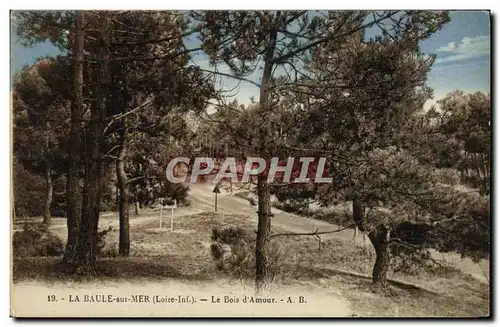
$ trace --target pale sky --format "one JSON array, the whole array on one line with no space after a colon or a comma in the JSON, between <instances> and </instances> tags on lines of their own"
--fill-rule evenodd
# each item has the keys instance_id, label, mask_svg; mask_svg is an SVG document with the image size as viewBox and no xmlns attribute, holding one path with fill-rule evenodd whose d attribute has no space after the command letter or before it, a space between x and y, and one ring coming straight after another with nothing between
<instances>
[{"instance_id":1,"label":"pale sky","mask_svg":"<svg viewBox=\"0 0 500 327\"><path fill-rule=\"evenodd\" d=\"M435 98L427 103L426 108L448 93L458 89L468 92L480 91L485 92L490 92L490 20L488 12L474 11L453 11L451 15L451 21L427 40L421 43L421 51L425 54L437 54L437 59L428 77L428 85L434 89ZM47 42L38 45L32 48L24 48L19 43L14 33L11 37L11 76L25 65L31 65L39 56L53 56L58 54L59 50ZM251 95L258 98L258 88L250 83L241 82L236 97L240 103L249 103ZM226 89L233 88L237 82L229 78L223 78L221 82L222 87ZM203 66L207 65L205 56L193 56L193 61ZM257 71L250 79L258 82L261 71ZM220 71L229 72L227 67L220 67Z\"/></svg>"}]
</instances>

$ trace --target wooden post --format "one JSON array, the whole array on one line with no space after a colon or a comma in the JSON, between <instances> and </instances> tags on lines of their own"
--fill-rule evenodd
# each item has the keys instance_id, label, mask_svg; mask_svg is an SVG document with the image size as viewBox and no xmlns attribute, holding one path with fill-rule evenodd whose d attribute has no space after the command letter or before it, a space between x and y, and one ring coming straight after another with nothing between
<instances>
[{"instance_id":1,"label":"wooden post","mask_svg":"<svg viewBox=\"0 0 500 327\"><path fill-rule=\"evenodd\" d=\"M160 227L158 228L162 229L162 215L163 205L161 205L160 208Z\"/></svg>"},{"instance_id":2,"label":"wooden post","mask_svg":"<svg viewBox=\"0 0 500 327\"><path fill-rule=\"evenodd\" d=\"M171 208L171 230L172 232L174 228L173 227L174 214L174 210L177 208L177 204L175 198L174 200L174 204Z\"/></svg>"},{"instance_id":3,"label":"wooden post","mask_svg":"<svg viewBox=\"0 0 500 327\"><path fill-rule=\"evenodd\" d=\"M217 212L217 194L220 193L219 185L220 183L219 181L214 188L213 191L214 194L215 192L215 212Z\"/></svg>"},{"instance_id":4,"label":"wooden post","mask_svg":"<svg viewBox=\"0 0 500 327\"><path fill-rule=\"evenodd\" d=\"M173 223L174 213L174 209L172 206L171 211L171 231L173 231Z\"/></svg>"},{"instance_id":5,"label":"wooden post","mask_svg":"<svg viewBox=\"0 0 500 327\"><path fill-rule=\"evenodd\" d=\"M217 193L215 193L215 212L217 212Z\"/></svg>"}]
</instances>

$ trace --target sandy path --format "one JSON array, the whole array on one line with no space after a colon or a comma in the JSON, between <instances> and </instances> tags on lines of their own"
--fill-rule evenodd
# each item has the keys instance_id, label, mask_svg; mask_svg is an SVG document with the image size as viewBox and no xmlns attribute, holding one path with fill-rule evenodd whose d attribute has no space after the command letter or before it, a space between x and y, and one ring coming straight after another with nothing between
<instances>
[{"instance_id":1,"label":"sandy path","mask_svg":"<svg viewBox=\"0 0 500 327\"><path fill-rule=\"evenodd\" d=\"M272 224L290 232L301 233L330 231L339 230L340 226L289 213L273 208ZM215 195L212 191L215 185L212 181L204 184L190 184L189 197L192 203L190 207L181 207L175 210L175 217L179 217L214 210L215 202ZM467 258L462 259L458 253L438 253L434 251L433 256L438 260L443 260L480 281L488 284L490 261L482 260L478 263L474 263L471 259ZM248 200L229 195L223 187L218 195L218 212L233 214L247 215L256 227L257 221L257 206L251 206ZM350 242L371 247L367 238L359 233L355 239L353 229L347 229L340 232L322 235L322 240L340 239L346 242ZM159 221L160 211L152 211L148 209L141 215L137 217L131 213L130 225L135 226L147 224L153 221ZM103 213L100 218L99 229L106 229L110 226L114 229L119 229L118 213ZM65 241L67 235L65 219L61 218L54 218L51 229ZM166 209L164 213L164 222L168 228L170 218L170 210ZM15 230L22 230L22 222L16 222Z\"/></svg>"},{"instance_id":2,"label":"sandy path","mask_svg":"<svg viewBox=\"0 0 500 327\"><path fill-rule=\"evenodd\" d=\"M317 230L320 232L338 230L339 226L305 217L300 216L289 213L273 208L272 211L274 215L272 219L272 225L277 226L291 232L302 233L313 232ZM488 283L490 261L482 259L479 263L475 263L469 258L462 259L458 253L438 253L434 250L433 255L437 260L443 260L465 273L470 275L483 283ZM250 205L249 201L235 196L231 196L221 188L222 193L218 194L218 211L227 213L244 214L249 216L256 225L257 222L257 207ZM212 193L214 184L209 182L205 184L190 184L190 196L214 210L214 193ZM354 234L353 229L349 229L336 233L322 235L322 240L335 239L341 239L348 242L355 242L360 245L364 244L370 248L369 240L360 234L354 240Z\"/></svg>"},{"instance_id":3,"label":"sandy path","mask_svg":"<svg viewBox=\"0 0 500 327\"><path fill-rule=\"evenodd\" d=\"M136 216L131 213L130 218L130 227L135 226L144 225L154 221L160 221L160 211L155 209L155 210L148 209L143 211L142 215ZM110 227L116 230L119 229L119 224L118 213L114 212L106 212L101 214L99 221L99 228L101 231ZM52 231L64 240L66 240L67 232L66 219L56 217L52 219L52 223L49 229ZM193 206L191 207L179 207L174 212L174 219L184 216L197 214L209 209L209 207L197 206ZM171 209L163 209L163 223L166 229L170 226ZM41 217L40 219L20 220L16 222L13 231L17 231L22 230L24 222L35 222L37 221L42 222Z\"/></svg>"}]
</instances>

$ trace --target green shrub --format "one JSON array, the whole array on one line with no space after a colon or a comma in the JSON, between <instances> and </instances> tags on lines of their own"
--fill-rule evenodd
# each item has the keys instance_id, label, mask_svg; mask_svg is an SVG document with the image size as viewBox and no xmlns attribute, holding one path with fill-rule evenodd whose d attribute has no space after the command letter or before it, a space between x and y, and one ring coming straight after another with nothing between
<instances>
[{"instance_id":1,"label":"green shrub","mask_svg":"<svg viewBox=\"0 0 500 327\"><path fill-rule=\"evenodd\" d=\"M17 257L49 256L59 256L63 254L64 250L64 243L58 236L50 232L45 224L25 224L23 230L15 232L13 236L13 255Z\"/></svg>"},{"instance_id":2,"label":"green shrub","mask_svg":"<svg viewBox=\"0 0 500 327\"><path fill-rule=\"evenodd\" d=\"M43 178L29 171L23 167L23 165L16 160L13 161L13 190L15 215L18 217L24 217L39 216L43 214L43 205L45 197L46 187L45 182Z\"/></svg>"},{"instance_id":3,"label":"green shrub","mask_svg":"<svg viewBox=\"0 0 500 327\"><path fill-rule=\"evenodd\" d=\"M116 258L118 255L116 244L108 244L101 248L98 254L99 257L106 258Z\"/></svg>"},{"instance_id":4,"label":"green shrub","mask_svg":"<svg viewBox=\"0 0 500 327\"><path fill-rule=\"evenodd\" d=\"M229 226L222 229L217 228L213 228L211 238L212 242L211 249L212 258L216 261L217 268L224 271L237 274L236 275L241 277L242 272L245 268L246 259L248 259L249 249L244 239L245 232L241 228Z\"/></svg>"},{"instance_id":5,"label":"green shrub","mask_svg":"<svg viewBox=\"0 0 500 327\"><path fill-rule=\"evenodd\" d=\"M228 226L223 228L213 228L211 238L212 242L211 247L211 254L216 263L217 268L225 273L241 280L245 278L254 278L255 274L255 237L239 227ZM271 281L275 281L286 272L285 266L286 260L287 248L283 246L277 241L271 241L267 250L268 266Z\"/></svg>"},{"instance_id":6,"label":"green shrub","mask_svg":"<svg viewBox=\"0 0 500 327\"><path fill-rule=\"evenodd\" d=\"M166 182L162 184L162 188L159 193L158 196L166 198L169 198L173 200L175 199L179 205L181 205L185 203L189 194L189 187L186 185L173 183L166 181L168 182Z\"/></svg>"}]
</instances>

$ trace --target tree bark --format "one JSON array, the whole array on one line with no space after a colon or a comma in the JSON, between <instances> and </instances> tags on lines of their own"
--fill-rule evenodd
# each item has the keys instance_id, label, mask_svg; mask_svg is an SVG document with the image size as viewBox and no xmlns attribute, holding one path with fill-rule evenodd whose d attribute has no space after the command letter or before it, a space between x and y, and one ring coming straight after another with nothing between
<instances>
[{"instance_id":1,"label":"tree bark","mask_svg":"<svg viewBox=\"0 0 500 327\"><path fill-rule=\"evenodd\" d=\"M387 274L390 263L390 254L389 250L390 236L390 231L385 225L379 225L367 234L375 250L376 258L372 273L372 283L375 289L385 290L387 287ZM364 207L360 199L355 196L353 200L353 219L356 226L360 231L364 232L368 231L365 225Z\"/></svg>"},{"instance_id":2,"label":"tree bark","mask_svg":"<svg viewBox=\"0 0 500 327\"><path fill-rule=\"evenodd\" d=\"M387 273L389 268L390 262L389 241L390 243L390 230L383 225L379 225L368 234L370 240L374 247L376 254L376 259L372 274L372 282L374 287L378 289L385 290L387 289Z\"/></svg>"},{"instance_id":3,"label":"tree bark","mask_svg":"<svg viewBox=\"0 0 500 327\"><path fill-rule=\"evenodd\" d=\"M130 253L130 239L129 208L129 191L128 184L120 190L119 211L119 221L120 225L119 242L119 255L127 257Z\"/></svg>"},{"instance_id":4,"label":"tree bark","mask_svg":"<svg viewBox=\"0 0 500 327\"><path fill-rule=\"evenodd\" d=\"M267 252L270 239L271 217L270 190L267 180L267 176L261 176L258 177L258 225L256 243L256 290L257 294L261 294L265 289L270 281L270 270Z\"/></svg>"},{"instance_id":5,"label":"tree bark","mask_svg":"<svg viewBox=\"0 0 500 327\"><path fill-rule=\"evenodd\" d=\"M76 251L80 226L80 202L81 198L79 178L78 174L79 170L79 157L81 133L81 128L83 113L83 62L84 40L83 29L84 11L77 11L76 18L76 25L74 41L74 95L71 108L70 141L68 170L67 174L66 195L67 225L67 241L65 251L63 258L63 263L72 265L75 260Z\"/></svg>"},{"instance_id":6,"label":"tree bark","mask_svg":"<svg viewBox=\"0 0 500 327\"><path fill-rule=\"evenodd\" d=\"M53 185L50 166L48 166L46 172L46 197L45 201L44 210L43 223L47 225L49 225L51 221L51 207L53 196Z\"/></svg>"},{"instance_id":7,"label":"tree bark","mask_svg":"<svg viewBox=\"0 0 500 327\"><path fill-rule=\"evenodd\" d=\"M47 120L46 125L45 145L46 167L46 192L44 208L43 219L43 224L49 225L51 218L51 207L53 195L53 186L51 173L50 146L50 124Z\"/></svg>"},{"instance_id":8,"label":"tree bark","mask_svg":"<svg viewBox=\"0 0 500 327\"><path fill-rule=\"evenodd\" d=\"M366 241L366 229L364 224L365 222L365 217L364 215L365 209L361 201L356 197L353 198L352 204L353 216L353 220L355 224L355 232L354 239L355 237L354 243L356 244L358 236L357 235L359 230L362 234L363 238L362 242L362 246L365 252L369 252L367 251L365 239Z\"/></svg>"},{"instance_id":9,"label":"tree bark","mask_svg":"<svg viewBox=\"0 0 500 327\"><path fill-rule=\"evenodd\" d=\"M269 286L270 280L270 270L267 252L270 240L271 216L270 188L265 173L258 176L257 190L258 188L258 224L256 242L256 276L255 289L257 294L261 294ZM265 113L269 110L268 105L270 80L272 76L274 54L276 45L277 33L276 28L272 28L269 34L269 43L266 52L263 75L261 83L259 103L260 105L259 109L262 113L261 117L265 117ZM268 156L267 144L270 133L268 123L264 123L259 130L259 150L261 156L266 157ZM275 20L280 20L281 13L278 10Z\"/></svg>"},{"instance_id":10,"label":"tree bark","mask_svg":"<svg viewBox=\"0 0 500 327\"><path fill-rule=\"evenodd\" d=\"M130 195L128 182L128 178L125 171L125 164L124 160L126 156L126 142L125 137L126 133L125 126L125 122L123 122L122 127L119 132L120 136L120 147L116 162L116 172L119 191L119 255L124 256L129 256L130 250L130 239L129 216L129 201Z\"/></svg>"},{"instance_id":11,"label":"tree bark","mask_svg":"<svg viewBox=\"0 0 500 327\"><path fill-rule=\"evenodd\" d=\"M96 48L97 55L98 69L97 79L95 85L95 90L96 100L91 107L91 118L89 132L86 138L86 148L89 150L85 157L85 179L80 232L80 237L77 249L77 272L86 275L95 275L97 271L96 266L98 236L98 226L101 203L101 190L102 160L101 147L103 139L104 119L108 102L109 88L109 60L110 56L109 41L109 13L103 10L100 14L100 27L98 41Z\"/></svg>"}]
</instances>

